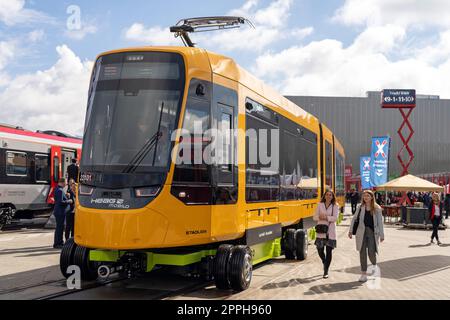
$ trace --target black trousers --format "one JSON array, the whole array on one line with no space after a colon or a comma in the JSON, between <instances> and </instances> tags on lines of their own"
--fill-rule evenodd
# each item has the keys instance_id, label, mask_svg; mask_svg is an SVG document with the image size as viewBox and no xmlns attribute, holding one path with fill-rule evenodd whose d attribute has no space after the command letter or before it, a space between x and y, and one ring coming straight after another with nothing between
<instances>
[{"instance_id":1,"label":"black trousers","mask_svg":"<svg viewBox=\"0 0 450 320\"><path fill-rule=\"evenodd\" d=\"M65 215L55 215L56 223L56 227L54 237L54 246L57 246L65 244L64 243L63 238L65 219Z\"/></svg>"},{"instance_id":2,"label":"black trousers","mask_svg":"<svg viewBox=\"0 0 450 320\"><path fill-rule=\"evenodd\" d=\"M433 226L433 231L431 239L434 240L435 238L438 242L439 241L439 237L438 233L441 220L441 217L435 217L432 222Z\"/></svg>"},{"instance_id":3,"label":"black trousers","mask_svg":"<svg viewBox=\"0 0 450 320\"><path fill-rule=\"evenodd\" d=\"M317 249L320 257L324 265L324 270L327 275L332 261L333 252L334 248L327 246L324 247L320 248L318 247ZM326 250L326 254L325 252Z\"/></svg>"},{"instance_id":4,"label":"black trousers","mask_svg":"<svg viewBox=\"0 0 450 320\"><path fill-rule=\"evenodd\" d=\"M74 237L74 212L68 212L66 215L66 220L65 237L66 241L69 239Z\"/></svg>"},{"instance_id":5,"label":"black trousers","mask_svg":"<svg viewBox=\"0 0 450 320\"><path fill-rule=\"evenodd\" d=\"M357 203L351 203L352 211L353 216L356 212L357 208Z\"/></svg>"}]
</instances>

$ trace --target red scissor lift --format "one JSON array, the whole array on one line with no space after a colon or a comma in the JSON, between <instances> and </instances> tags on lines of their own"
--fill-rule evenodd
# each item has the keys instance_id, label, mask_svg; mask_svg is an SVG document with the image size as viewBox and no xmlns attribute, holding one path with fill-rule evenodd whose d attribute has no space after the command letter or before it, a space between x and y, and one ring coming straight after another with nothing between
<instances>
[{"instance_id":1,"label":"red scissor lift","mask_svg":"<svg viewBox=\"0 0 450 320\"><path fill-rule=\"evenodd\" d=\"M414 159L414 154L409 145L410 142L415 133L409 119L416 106L416 90L388 89L387 90L383 90L381 104L383 109L398 109L402 115L403 121L398 131L401 140L403 145L398 154L397 157L403 169L402 176L409 175L409 168ZM413 205L412 204L406 192L404 192L400 202L401 204L405 202L409 205ZM402 131L407 127L411 133L405 137ZM403 159L402 155L405 149L409 155L409 159Z\"/></svg>"}]
</instances>

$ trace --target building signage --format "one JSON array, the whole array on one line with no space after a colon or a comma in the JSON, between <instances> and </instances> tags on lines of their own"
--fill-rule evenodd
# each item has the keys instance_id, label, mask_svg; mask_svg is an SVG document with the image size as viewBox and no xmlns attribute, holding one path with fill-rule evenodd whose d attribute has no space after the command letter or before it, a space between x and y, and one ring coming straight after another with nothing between
<instances>
[{"instance_id":1,"label":"building signage","mask_svg":"<svg viewBox=\"0 0 450 320\"><path fill-rule=\"evenodd\" d=\"M374 137L372 140L371 168L371 186L376 187L382 185L388 182L389 161L389 157L391 140L389 136L384 137Z\"/></svg>"},{"instance_id":2,"label":"building signage","mask_svg":"<svg viewBox=\"0 0 450 320\"><path fill-rule=\"evenodd\" d=\"M345 177L347 178L351 178L353 175L353 169L352 165L349 165L345 166Z\"/></svg>"},{"instance_id":3,"label":"building signage","mask_svg":"<svg viewBox=\"0 0 450 320\"><path fill-rule=\"evenodd\" d=\"M371 165L371 157L361 157L360 163L361 181L362 188L363 190L370 189L372 188L371 181Z\"/></svg>"},{"instance_id":4,"label":"building signage","mask_svg":"<svg viewBox=\"0 0 450 320\"><path fill-rule=\"evenodd\" d=\"M382 95L382 99L381 103L383 108L416 108L416 90L389 89L383 90Z\"/></svg>"}]
</instances>

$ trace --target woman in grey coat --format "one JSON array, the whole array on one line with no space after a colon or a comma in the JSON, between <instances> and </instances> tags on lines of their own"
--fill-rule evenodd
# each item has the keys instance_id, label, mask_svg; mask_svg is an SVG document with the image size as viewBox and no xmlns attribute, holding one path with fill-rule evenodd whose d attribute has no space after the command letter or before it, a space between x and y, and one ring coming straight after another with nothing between
<instances>
[{"instance_id":1,"label":"woman in grey coat","mask_svg":"<svg viewBox=\"0 0 450 320\"><path fill-rule=\"evenodd\" d=\"M353 229L356 223L358 223L356 235L356 247L360 254L360 259L362 275L359 281L362 282L367 282L367 271L368 267L367 260L367 255L375 269L377 266L377 254L379 254L379 248L380 242L383 242L385 238L384 233L382 210L380 206L375 201L375 197L373 192L369 190L363 192L362 203L357 209L350 226L349 237L351 240L353 237Z\"/></svg>"}]
</instances>

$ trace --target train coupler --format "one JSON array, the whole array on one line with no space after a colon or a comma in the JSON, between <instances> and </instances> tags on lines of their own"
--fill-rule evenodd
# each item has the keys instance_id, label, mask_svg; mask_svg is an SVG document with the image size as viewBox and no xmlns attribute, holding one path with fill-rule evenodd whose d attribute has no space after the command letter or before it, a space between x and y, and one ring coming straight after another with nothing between
<instances>
[{"instance_id":1,"label":"train coupler","mask_svg":"<svg viewBox=\"0 0 450 320\"><path fill-rule=\"evenodd\" d=\"M125 254L121 257L118 264L122 267L122 271L127 278L130 279L135 277L141 273L145 273L147 268L147 254L143 253L130 252Z\"/></svg>"}]
</instances>

